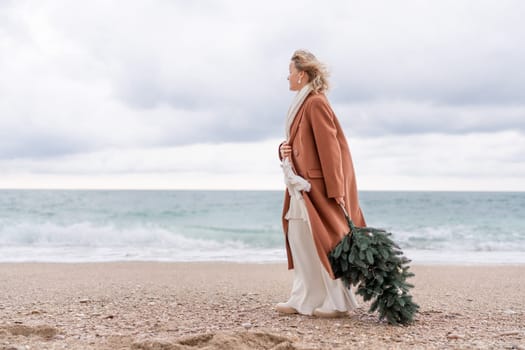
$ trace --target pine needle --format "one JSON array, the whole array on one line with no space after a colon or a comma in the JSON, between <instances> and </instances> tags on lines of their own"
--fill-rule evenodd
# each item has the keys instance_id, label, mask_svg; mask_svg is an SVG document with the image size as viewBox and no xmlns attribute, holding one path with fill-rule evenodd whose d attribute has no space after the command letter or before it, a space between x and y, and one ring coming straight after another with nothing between
<instances>
[{"instance_id":1,"label":"pine needle","mask_svg":"<svg viewBox=\"0 0 525 350\"><path fill-rule=\"evenodd\" d=\"M415 276L409 270L408 264L410 260L405 257L399 247L390 239L391 233L384 230L368 227L356 227L345 213L349 225L350 231L336 247L329 253L329 259L336 278L341 278L343 282L349 289L351 285L357 286L357 294L362 296L365 301L373 300L369 312L378 311L380 320L385 318L390 325L405 325L413 322L415 314L420 307L413 301L409 291L414 285L405 282L407 278Z\"/></svg>"}]
</instances>

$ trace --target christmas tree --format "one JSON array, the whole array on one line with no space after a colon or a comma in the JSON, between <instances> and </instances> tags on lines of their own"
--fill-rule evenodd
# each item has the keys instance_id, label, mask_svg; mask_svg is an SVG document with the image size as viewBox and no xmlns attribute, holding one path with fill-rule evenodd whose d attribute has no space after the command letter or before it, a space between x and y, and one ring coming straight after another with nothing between
<instances>
[{"instance_id":1,"label":"christmas tree","mask_svg":"<svg viewBox=\"0 0 525 350\"><path fill-rule=\"evenodd\" d=\"M411 323L419 307L412 299L409 290L414 287L405 280L415 275L409 271L409 264L410 260L403 256L401 249L388 237L392 235L384 230L367 227L355 227L346 212L345 213L350 231L336 247L329 253L329 259L336 278L341 278L343 282L349 289L351 285L357 286L357 294L362 296L365 301L373 300L369 312L378 311L380 319L386 319L389 324L397 325Z\"/></svg>"}]
</instances>

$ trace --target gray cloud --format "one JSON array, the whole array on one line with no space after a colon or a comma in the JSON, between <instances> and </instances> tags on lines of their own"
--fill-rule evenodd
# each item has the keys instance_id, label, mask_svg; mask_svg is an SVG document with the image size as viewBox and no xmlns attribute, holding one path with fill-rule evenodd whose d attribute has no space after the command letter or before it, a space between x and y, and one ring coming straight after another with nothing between
<instances>
[{"instance_id":1,"label":"gray cloud","mask_svg":"<svg viewBox=\"0 0 525 350\"><path fill-rule=\"evenodd\" d=\"M525 132L525 72L520 68L525 59L525 31L519 14L525 12L525 4L519 1L443 1L439 2L421 1L367 3L355 1L336 1L320 9L313 3L298 2L254 4L231 0L218 2L155 2L145 6L143 2L129 1L124 8L102 0L82 4L60 1L47 3L37 10L24 1L10 3L0 13L0 51L10 53L0 55L0 128L3 132L0 157L40 157L116 147L174 146L202 142L227 142L254 141L281 137L284 117L291 97L286 79L290 54L297 48L309 48L328 64L333 74L330 98L339 116L352 133L367 137L395 134L442 133L461 134L515 130Z\"/></svg>"},{"instance_id":2,"label":"gray cloud","mask_svg":"<svg viewBox=\"0 0 525 350\"><path fill-rule=\"evenodd\" d=\"M354 135L367 136L378 136L396 134L442 133L447 134L465 134L477 132L496 132L508 130L516 130L525 133L525 106L505 105L444 105L421 102L415 101L373 101L344 104L334 104L334 108L344 125L348 127Z\"/></svg>"},{"instance_id":3,"label":"gray cloud","mask_svg":"<svg viewBox=\"0 0 525 350\"><path fill-rule=\"evenodd\" d=\"M23 158L43 158L60 156L71 153L77 153L93 149L80 140L73 139L63 134L44 133L40 131L32 134L17 133L16 138L14 138L10 135L6 135L0 132L0 159Z\"/></svg>"}]
</instances>

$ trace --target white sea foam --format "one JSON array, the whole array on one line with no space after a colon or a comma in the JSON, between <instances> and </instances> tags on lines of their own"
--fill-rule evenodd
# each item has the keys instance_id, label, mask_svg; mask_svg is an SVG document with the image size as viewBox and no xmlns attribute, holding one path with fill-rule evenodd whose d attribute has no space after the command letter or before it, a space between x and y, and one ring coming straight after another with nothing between
<instances>
[{"instance_id":1,"label":"white sea foam","mask_svg":"<svg viewBox=\"0 0 525 350\"><path fill-rule=\"evenodd\" d=\"M0 235L0 262L92 262L115 261L170 261L177 262L200 261L264 262L285 261L284 244L267 248L253 246L241 241L228 240L224 241L187 237L153 225L141 227L118 228L114 226L99 226L85 222L66 226L57 225L52 223L36 224L20 224L3 228ZM443 236L450 234L444 227L437 230L430 230L427 239L439 243L432 249L404 248L401 240L401 247L409 258L416 264L479 264L488 263L521 264L525 263L525 254L520 251L514 251L512 245L503 245L504 249L465 250L465 247L452 246L453 242ZM401 236L405 238L414 235L405 231ZM443 238L440 242L434 235ZM484 245L491 245L488 241Z\"/></svg>"},{"instance_id":2,"label":"white sea foam","mask_svg":"<svg viewBox=\"0 0 525 350\"><path fill-rule=\"evenodd\" d=\"M285 261L285 253L283 249L237 249L229 247L223 247L219 249L211 251L204 251L195 249L189 250L183 250L172 248L156 248L140 249L136 247L106 248L90 248L42 247L35 248L21 247L2 247L0 250L0 262L63 262L67 263L82 262L140 261L186 262L211 261L240 262L265 263Z\"/></svg>"},{"instance_id":3,"label":"white sea foam","mask_svg":"<svg viewBox=\"0 0 525 350\"><path fill-rule=\"evenodd\" d=\"M182 249L189 249L198 245L203 249L216 249L220 246L218 242L185 237L154 225L147 225L131 227L118 227L114 225L101 226L86 222L77 223L69 225L60 225L53 223L48 222L40 224L24 223L6 227L1 231L0 244L4 245L37 246L96 247L143 246L160 247L176 247ZM227 244L236 245L235 241Z\"/></svg>"},{"instance_id":4,"label":"white sea foam","mask_svg":"<svg viewBox=\"0 0 525 350\"><path fill-rule=\"evenodd\" d=\"M454 251L432 250L405 250L404 255L411 259L413 264L452 265L474 265L497 264L525 264L525 254L521 251L462 251L458 250Z\"/></svg>"},{"instance_id":5,"label":"white sea foam","mask_svg":"<svg viewBox=\"0 0 525 350\"><path fill-rule=\"evenodd\" d=\"M24 261L49 262L115 261L128 260L171 261L229 261L262 262L283 260L285 256L284 250L279 248L272 249L251 247L240 241L227 240L223 241L185 237L162 228L152 226L148 227L118 228L111 226L96 226L89 223L80 223L67 226L46 223L37 225L31 224L21 224L5 228L0 235L0 262L20 262Z\"/></svg>"},{"instance_id":6,"label":"white sea foam","mask_svg":"<svg viewBox=\"0 0 525 350\"><path fill-rule=\"evenodd\" d=\"M406 230L397 230L393 231L393 237L398 244L407 249L421 250L426 251L444 251L459 252L463 251L474 252L504 252L519 251L525 249L525 233L521 233L517 231L507 230L501 234L492 234L488 232L484 232L475 225L470 225L463 224L459 225L444 225L437 227L424 227L416 229Z\"/></svg>"}]
</instances>

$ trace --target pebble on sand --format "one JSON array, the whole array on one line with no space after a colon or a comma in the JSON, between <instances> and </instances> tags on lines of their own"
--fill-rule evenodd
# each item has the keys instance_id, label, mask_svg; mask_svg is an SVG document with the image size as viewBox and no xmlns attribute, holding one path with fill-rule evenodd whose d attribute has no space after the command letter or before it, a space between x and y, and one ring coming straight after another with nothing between
<instances>
[{"instance_id":1,"label":"pebble on sand","mask_svg":"<svg viewBox=\"0 0 525 350\"><path fill-rule=\"evenodd\" d=\"M464 337L464 335L455 333L451 333L447 335L447 339L463 339Z\"/></svg>"}]
</instances>

